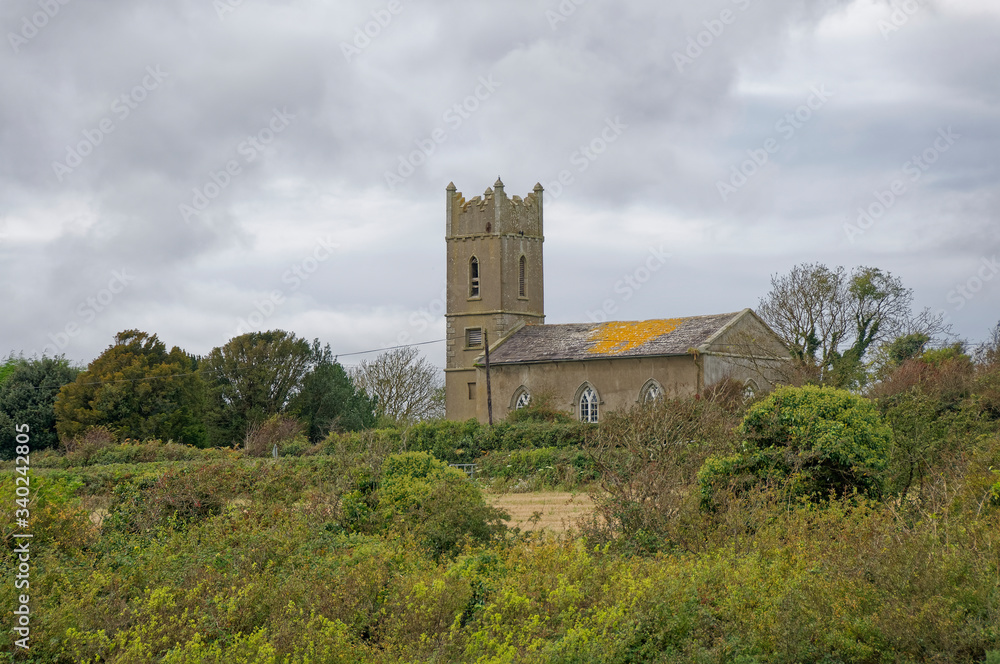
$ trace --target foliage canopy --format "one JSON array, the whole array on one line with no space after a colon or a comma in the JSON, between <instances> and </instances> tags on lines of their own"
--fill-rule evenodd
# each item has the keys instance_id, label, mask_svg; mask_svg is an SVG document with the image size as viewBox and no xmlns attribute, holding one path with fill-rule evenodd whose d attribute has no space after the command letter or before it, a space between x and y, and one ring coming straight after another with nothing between
<instances>
[{"instance_id":1,"label":"foliage canopy","mask_svg":"<svg viewBox=\"0 0 1000 664\"><path fill-rule=\"evenodd\" d=\"M732 455L709 457L698 474L704 497L710 500L714 489L733 483L745 487L769 480L781 482L790 481L794 494L823 498L832 493L843 495L854 490L873 496L881 495L884 472L892 434L873 402L844 390L826 387L805 386L780 388L750 407L737 431L743 438L742 450Z\"/></svg>"},{"instance_id":2,"label":"foliage canopy","mask_svg":"<svg viewBox=\"0 0 1000 664\"><path fill-rule=\"evenodd\" d=\"M16 442L15 425L27 424L30 429L32 449L54 448L58 442L54 404L61 387L75 379L80 371L74 367L62 356L52 358L44 356L39 359L10 358L4 366L3 374L0 378L0 458L12 458Z\"/></svg>"},{"instance_id":3,"label":"foliage canopy","mask_svg":"<svg viewBox=\"0 0 1000 664\"><path fill-rule=\"evenodd\" d=\"M60 438L73 438L96 426L106 426L121 438L161 438L198 446L205 445L206 434L202 416L204 400L204 385L198 371L198 361L175 346L169 352L157 336L133 329L117 333L114 343L77 376L75 381L63 386L55 402L56 426Z\"/></svg>"}]
</instances>

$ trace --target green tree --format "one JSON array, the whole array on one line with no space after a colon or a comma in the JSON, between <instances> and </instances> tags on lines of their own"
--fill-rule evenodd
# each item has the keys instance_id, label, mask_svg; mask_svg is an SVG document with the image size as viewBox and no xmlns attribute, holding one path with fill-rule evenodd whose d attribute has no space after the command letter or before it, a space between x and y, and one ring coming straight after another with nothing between
<instances>
[{"instance_id":1,"label":"green tree","mask_svg":"<svg viewBox=\"0 0 1000 664\"><path fill-rule=\"evenodd\" d=\"M744 487L770 480L791 481L794 494L824 497L832 491L841 495L854 490L873 496L881 495L883 485L883 473L887 467L891 433L873 402L844 390L826 387L805 386L779 388L749 409L737 431L743 438L743 449L734 455L709 457L698 474L703 497L709 500L717 487L729 485Z\"/></svg>"},{"instance_id":2,"label":"green tree","mask_svg":"<svg viewBox=\"0 0 1000 664\"><path fill-rule=\"evenodd\" d=\"M6 380L17 368L21 358L15 357L13 351L0 366L0 385L2 385Z\"/></svg>"},{"instance_id":3,"label":"green tree","mask_svg":"<svg viewBox=\"0 0 1000 664\"><path fill-rule=\"evenodd\" d=\"M309 439L314 442L321 440L332 430L353 431L373 427L376 420L374 401L362 390L357 388L342 366L334 360L329 345L320 348L319 340L314 340L312 348L314 367L303 377L301 389L290 401L289 411L296 415L306 426Z\"/></svg>"},{"instance_id":4,"label":"green tree","mask_svg":"<svg viewBox=\"0 0 1000 664\"><path fill-rule=\"evenodd\" d=\"M225 345L213 349L202 363L213 384L211 396L212 405L213 443L217 445L228 445L242 440L249 426L262 422L272 415L286 412L290 402L300 391L305 377L315 365L313 350L308 341L282 329L263 332L252 332L232 338Z\"/></svg>"},{"instance_id":5,"label":"green tree","mask_svg":"<svg viewBox=\"0 0 1000 664\"><path fill-rule=\"evenodd\" d=\"M898 366L905 361L918 356L923 353L927 345L931 340L930 336L925 333L917 332L898 337L886 346L886 357L891 366Z\"/></svg>"},{"instance_id":6,"label":"green tree","mask_svg":"<svg viewBox=\"0 0 1000 664\"><path fill-rule=\"evenodd\" d=\"M64 356L51 357L43 356L39 359L9 358L4 365L0 379L0 458L12 458L16 441L15 426L19 424L29 424L32 449L54 448L58 442L54 404L61 387L73 381L79 373L79 369L71 366Z\"/></svg>"},{"instance_id":7,"label":"green tree","mask_svg":"<svg viewBox=\"0 0 1000 664\"><path fill-rule=\"evenodd\" d=\"M157 336L133 329L117 333L114 343L77 376L75 381L62 387L55 401L56 427L61 438L70 438L80 435L93 426L105 425L118 436L139 439L156 438L200 446L205 444L204 404L205 394L203 381L197 372L198 361L176 346L168 352Z\"/></svg>"},{"instance_id":8,"label":"green tree","mask_svg":"<svg viewBox=\"0 0 1000 664\"><path fill-rule=\"evenodd\" d=\"M847 301L848 323L851 327L850 344L843 353L836 356L831 368L832 384L841 387L854 387L866 383L864 360L869 350L874 344L894 339L904 328L911 314L912 291L903 287L899 279L876 268L860 267L851 274L847 287Z\"/></svg>"}]
</instances>

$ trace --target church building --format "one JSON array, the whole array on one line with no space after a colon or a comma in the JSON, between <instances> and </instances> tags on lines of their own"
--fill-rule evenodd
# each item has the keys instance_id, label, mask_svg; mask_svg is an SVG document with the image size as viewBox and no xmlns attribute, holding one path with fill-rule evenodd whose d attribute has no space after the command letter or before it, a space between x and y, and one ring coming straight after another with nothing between
<instances>
[{"instance_id":1,"label":"church building","mask_svg":"<svg viewBox=\"0 0 1000 664\"><path fill-rule=\"evenodd\" d=\"M666 396L700 395L710 385L726 378L740 381L749 390L769 390L775 378L773 368L788 354L780 339L749 309L731 313L639 321L546 325L544 311L543 258L543 189L539 183L524 197L507 195L500 179L482 195L467 201L451 182L446 189L447 293L446 418L488 420L490 401L495 422L530 402L533 395L546 395L553 405L584 421L597 422L605 412ZM487 391L487 343L489 348L489 387Z\"/></svg>"}]
</instances>

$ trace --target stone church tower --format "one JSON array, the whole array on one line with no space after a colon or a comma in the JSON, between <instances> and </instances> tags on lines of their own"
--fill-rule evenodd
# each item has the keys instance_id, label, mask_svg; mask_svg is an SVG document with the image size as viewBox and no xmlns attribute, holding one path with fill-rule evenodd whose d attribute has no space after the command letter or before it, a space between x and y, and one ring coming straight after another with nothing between
<instances>
[{"instance_id":1,"label":"stone church tower","mask_svg":"<svg viewBox=\"0 0 1000 664\"><path fill-rule=\"evenodd\" d=\"M539 183L525 198L508 196L499 177L492 189L487 188L484 194L467 201L451 182L447 187L446 202L447 287L446 416L453 421L476 417L479 396L486 388L478 383L475 362L485 351L484 339L488 339L491 349L509 333L525 324L544 324L542 188Z\"/></svg>"}]
</instances>

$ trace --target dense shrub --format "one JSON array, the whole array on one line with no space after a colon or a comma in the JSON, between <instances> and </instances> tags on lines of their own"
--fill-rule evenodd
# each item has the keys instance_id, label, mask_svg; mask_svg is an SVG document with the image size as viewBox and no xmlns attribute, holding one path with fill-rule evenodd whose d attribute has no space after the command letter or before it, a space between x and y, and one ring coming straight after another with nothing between
<instances>
[{"instance_id":1,"label":"dense shrub","mask_svg":"<svg viewBox=\"0 0 1000 664\"><path fill-rule=\"evenodd\" d=\"M525 422L544 422L568 424L574 421L570 414L553 406L551 395L541 394L532 395L531 402L526 406L508 413L505 421L510 424Z\"/></svg>"},{"instance_id":2,"label":"dense shrub","mask_svg":"<svg viewBox=\"0 0 1000 664\"><path fill-rule=\"evenodd\" d=\"M179 506L205 487L216 487L224 507L141 534L90 526L72 494L81 488L66 470L41 472L31 563L31 660L39 662L344 662L388 664L402 662L753 662L783 664L802 662L911 662L973 664L995 660L1000 654L1000 588L996 573L1000 529L1000 436L970 441L963 478L950 478L925 500L882 503L854 496L817 505L805 500L789 502L784 494L748 489L723 518L704 521L700 553L670 548L653 557L623 555L581 538L517 538L462 549L436 560L419 530L419 501L428 496L416 484L447 476L451 486L474 486L425 454L397 455L379 465L382 482L399 483L399 515L380 533L347 533L319 507L335 493L340 459L330 455L205 465L148 484ZM11 545L0 550L7 581L0 585L0 605L16 606ZM630 438L650 442L669 430L651 416ZM0 617L0 648L14 653L11 611ZM13 485L9 476L0 480L0 499L10 504ZM95 473L118 467L92 466L71 472ZM225 497L239 493L250 499L233 503Z\"/></svg>"},{"instance_id":3,"label":"dense shrub","mask_svg":"<svg viewBox=\"0 0 1000 664\"><path fill-rule=\"evenodd\" d=\"M923 497L936 476L960 477L965 463L964 456L970 449L970 441L997 431L995 415L998 411L995 388L1000 382L995 377L1000 374L988 354L983 354L981 363L975 365L959 344L943 348L930 350L900 364L870 390L893 433L889 457L888 490L896 494L909 494L916 498Z\"/></svg>"},{"instance_id":4,"label":"dense shrub","mask_svg":"<svg viewBox=\"0 0 1000 664\"><path fill-rule=\"evenodd\" d=\"M918 389L880 400L879 405L893 433L888 459L887 490L894 494L906 494L913 489L920 495L931 475L946 472L952 476L956 470L951 467L963 450L969 448L969 441L990 430L987 423L981 416L979 407L973 402L967 401L957 407L945 404L941 400Z\"/></svg>"},{"instance_id":5,"label":"dense shrub","mask_svg":"<svg viewBox=\"0 0 1000 664\"><path fill-rule=\"evenodd\" d=\"M962 401L970 396L975 386L976 369L970 356L964 353L960 345L928 350L919 356L903 362L881 381L873 386L869 392L870 397L880 400L890 399L899 395L917 392L930 396L937 400L942 408L952 408L959 407Z\"/></svg>"},{"instance_id":6,"label":"dense shrub","mask_svg":"<svg viewBox=\"0 0 1000 664\"><path fill-rule=\"evenodd\" d=\"M974 390L978 403L986 416L994 420L1000 420L1000 362L979 366L976 372Z\"/></svg>"},{"instance_id":7,"label":"dense shrub","mask_svg":"<svg viewBox=\"0 0 1000 664\"><path fill-rule=\"evenodd\" d=\"M789 481L792 495L824 497L832 493L840 495L856 490L875 497L882 492L891 434L874 403L844 390L806 386L780 388L749 409L737 431L743 440L741 450L731 455L709 457L699 472L703 498L710 503L714 489L735 484L744 487L768 481Z\"/></svg>"},{"instance_id":8,"label":"dense shrub","mask_svg":"<svg viewBox=\"0 0 1000 664\"><path fill-rule=\"evenodd\" d=\"M479 440L482 427L475 418L462 422L443 420L425 420L408 427L402 434L406 450L426 452L447 463L473 463L482 454Z\"/></svg>"},{"instance_id":9,"label":"dense shrub","mask_svg":"<svg viewBox=\"0 0 1000 664\"><path fill-rule=\"evenodd\" d=\"M503 491L536 491L546 489L570 490L597 479L598 473L592 457L583 449L546 447L493 452L482 457L476 468L476 477L492 483L491 489Z\"/></svg>"},{"instance_id":10,"label":"dense shrub","mask_svg":"<svg viewBox=\"0 0 1000 664\"><path fill-rule=\"evenodd\" d=\"M184 525L220 513L225 499L231 496L226 486L219 481L221 467L209 466L194 472L189 468L169 469L159 477L119 483L113 490L111 504L102 526L110 530L130 534L145 534L169 524Z\"/></svg>"},{"instance_id":11,"label":"dense shrub","mask_svg":"<svg viewBox=\"0 0 1000 664\"><path fill-rule=\"evenodd\" d=\"M480 446L483 451L504 450L553 447L557 448L578 447L585 445L587 438L597 431L598 425L573 421L568 423L546 423L542 422L502 423L484 429Z\"/></svg>"},{"instance_id":12,"label":"dense shrub","mask_svg":"<svg viewBox=\"0 0 1000 664\"><path fill-rule=\"evenodd\" d=\"M47 450L32 453L32 466L39 468L76 468L101 465L124 464L146 464L171 461L205 461L213 459L239 458L242 454L231 449L199 448L169 441L151 440L140 441L128 439L116 444L112 438L105 437L106 432L97 433L92 431L81 438L65 441L64 453Z\"/></svg>"},{"instance_id":13,"label":"dense shrub","mask_svg":"<svg viewBox=\"0 0 1000 664\"><path fill-rule=\"evenodd\" d=\"M488 542L504 531L502 521L508 514L489 506L478 489L469 481L464 473L437 460L429 454L421 452L409 452L390 456L385 460L377 493L377 513L381 527L410 534L436 556L454 553L463 541Z\"/></svg>"},{"instance_id":14,"label":"dense shrub","mask_svg":"<svg viewBox=\"0 0 1000 664\"><path fill-rule=\"evenodd\" d=\"M464 422L457 422L441 420L420 422L404 431L405 449L413 451L425 451L448 463L475 463L483 454L499 450L508 450L555 447L582 447L588 435L596 429L596 425L574 422L522 421L497 423L491 427L472 419Z\"/></svg>"}]
</instances>

